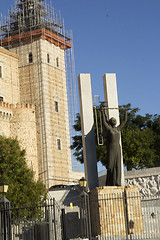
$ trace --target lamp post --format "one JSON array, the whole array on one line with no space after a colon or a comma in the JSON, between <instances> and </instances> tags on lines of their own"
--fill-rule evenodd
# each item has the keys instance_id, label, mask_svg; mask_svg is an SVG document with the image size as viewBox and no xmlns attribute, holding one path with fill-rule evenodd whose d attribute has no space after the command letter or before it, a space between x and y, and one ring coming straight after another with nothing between
<instances>
[{"instance_id":1,"label":"lamp post","mask_svg":"<svg viewBox=\"0 0 160 240\"><path fill-rule=\"evenodd\" d=\"M8 185L9 186L6 182L2 181L4 182L0 183L0 192L3 193L3 197L6 192L7 194L8 189Z\"/></svg>"},{"instance_id":2,"label":"lamp post","mask_svg":"<svg viewBox=\"0 0 160 240\"><path fill-rule=\"evenodd\" d=\"M90 216L89 201L89 197L87 191L87 180L83 177L79 180L79 184L81 189L82 190L80 195L81 199L80 211L81 219L81 224L82 238L87 238L91 239L91 233Z\"/></svg>"},{"instance_id":3,"label":"lamp post","mask_svg":"<svg viewBox=\"0 0 160 240\"><path fill-rule=\"evenodd\" d=\"M79 184L83 191L86 191L87 181L83 176L79 181Z\"/></svg>"},{"instance_id":4,"label":"lamp post","mask_svg":"<svg viewBox=\"0 0 160 240\"><path fill-rule=\"evenodd\" d=\"M4 240L10 240L11 232L10 215L9 209L10 203L10 201L6 198L5 197L5 193L7 193L8 189L8 184L6 182L2 182L1 184L0 182L0 192L3 193L3 197L0 199L0 203L1 211L0 210L1 215L1 219L3 219L1 223L1 227L0 225L1 231L1 239ZM7 236L7 228L8 230L8 239ZM3 228L3 232L2 234L2 230Z\"/></svg>"}]
</instances>

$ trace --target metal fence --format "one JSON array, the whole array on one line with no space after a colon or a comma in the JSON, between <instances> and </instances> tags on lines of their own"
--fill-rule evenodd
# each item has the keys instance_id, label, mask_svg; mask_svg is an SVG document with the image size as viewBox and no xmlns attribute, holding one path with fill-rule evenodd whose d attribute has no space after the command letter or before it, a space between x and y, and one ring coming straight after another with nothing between
<instances>
[{"instance_id":1,"label":"metal fence","mask_svg":"<svg viewBox=\"0 0 160 240\"><path fill-rule=\"evenodd\" d=\"M84 192L78 197L69 198L60 205L53 199L37 204L32 204L25 206L24 204L20 206L11 206L9 202L4 198L0 205L0 240L64 240L81 238L107 240L107 239L114 240L152 239L160 239L160 197L153 197L143 198L136 194L124 194L120 195L116 194L105 194L105 197L97 197L97 199L89 199L89 195Z\"/></svg>"},{"instance_id":2,"label":"metal fence","mask_svg":"<svg viewBox=\"0 0 160 240\"><path fill-rule=\"evenodd\" d=\"M89 197L87 193L84 192L74 199L74 197L70 198L62 204L60 205L53 199L48 200L40 203L33 203L29 205L24 204L17 206L12 206L9 201L5 198L1 199L0 206L0 240L62 240L80 238L91 238L90 218L89 209Z\"/></svg>"},{"instance_id":3,"label":"metal fence","mask_svg":"<svg viewBox=\"0 0 160 240\"><path fill-rule=\"evenodd\" d=\"M160 196L152 197L142 197L138 194L131 194L131 193L126 196L126 194L107 194L101 198L94 201L90 201L91 211L92 235L92 239L106 239L117 240L124 239L122 240L145 239L155 239L160 240Z\"/></svg>"},{"instance_id":4,"label":"metal fence","mask_svg":"<svg viewBox=\"0 0 160 240\"><path fill-rule=\"evenodd\" d=\"M51 239L55 240L62 239L62 233L61 210L60 208L54 199L52 199L41 203L33 203L29 205L24 205L24 204L17 206L11 206L8 201L4 201L1 203L0 214L0 239L3 240L49 240Z\"/></svg>"}]
</instances>

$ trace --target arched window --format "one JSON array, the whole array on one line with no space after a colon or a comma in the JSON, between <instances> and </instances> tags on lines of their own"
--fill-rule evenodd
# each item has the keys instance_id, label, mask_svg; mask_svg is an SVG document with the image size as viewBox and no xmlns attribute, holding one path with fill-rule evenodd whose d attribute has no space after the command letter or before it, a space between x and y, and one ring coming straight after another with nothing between
<instances>
[{"instance_id":1,"label":"arched window","mask_svg":"<svg viewBox=\"0 0 160 240\"><path fill-rule=\"evenodd\" d=\"M47 56L47 63L50 63L50 57L48 53Z\"/></svg>"},{"instance_id":2,"label":"arched window","mask_svg":"<svg viewBox=\"0 0 160 240\"><path fill-rule=\"evenodd\" d=\"M33 63L33 55L30 51L29 56L29 63Z\"/></svg>"},{"instance_id":3,"label":"arched window","mask_svg":"<svg viewBox=\"0 0 160 240\"><path fill-rule=\"evenodd\" d=\"M0 102L3 102L3 98L4 97L0 96Z\"/></svg>"}]
</instances>

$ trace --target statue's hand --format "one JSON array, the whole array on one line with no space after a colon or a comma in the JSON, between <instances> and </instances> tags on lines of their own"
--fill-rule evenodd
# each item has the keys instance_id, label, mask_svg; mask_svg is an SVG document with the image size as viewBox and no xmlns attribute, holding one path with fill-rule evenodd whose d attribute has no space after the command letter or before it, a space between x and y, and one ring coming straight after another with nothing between
<instances>
[{"instance_id":1,"label":"statue's hand","mask_svg":"<svg viewBox=\"0 0 160 240\"><path fill-rule=\"evenodd\" d=\"M99 110L101 112L105 111L100 107Z\"/></svg>"}]
</instances>

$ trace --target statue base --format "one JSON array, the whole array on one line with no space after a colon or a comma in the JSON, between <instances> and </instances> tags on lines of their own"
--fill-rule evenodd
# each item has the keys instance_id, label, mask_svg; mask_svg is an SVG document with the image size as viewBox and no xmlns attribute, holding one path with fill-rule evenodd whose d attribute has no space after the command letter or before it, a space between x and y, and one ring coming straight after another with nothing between
<instances>
[{"instance_id":1,"label":"statue base","mask_svg":"<svg viewBox=\"0 0 160 240\"><path fill-rule=\"evenodd\" d=\"M137 186L105 186L103 187L99 187L91 191L90 192L90 210L91 214L92 232L92 236L119 236L131 234L142 234L143 232L142 218L141 203L140 197L139 190Z\"/></svg>"}]
</instances>

